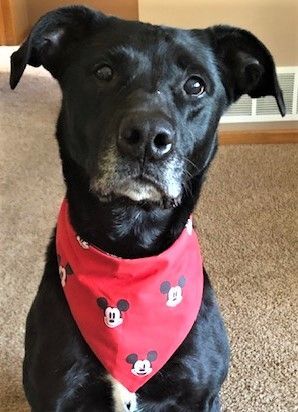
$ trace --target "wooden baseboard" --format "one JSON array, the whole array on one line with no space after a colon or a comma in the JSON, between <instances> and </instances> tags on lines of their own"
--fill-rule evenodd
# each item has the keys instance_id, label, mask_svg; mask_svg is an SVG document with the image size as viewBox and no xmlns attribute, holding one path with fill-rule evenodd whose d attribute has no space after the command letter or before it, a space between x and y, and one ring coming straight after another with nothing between
<instances>
[{"instance_id":1,"label":"wooden baseboard","mask_svg":"<svg viewBox=\"0 0 298 412\"><path fill-rule=\"evenodd\" d=\"M4 22L3 7L2 3L0 1L0 45L5 45L6 43L6 35L4 26Z\"/></svg>"},{"instance_id":2,"label":"wooden baseboard","mask_svg":"<svg viewBox=\"0 0 298 412\"><path fill-rule=\"evenodd\" d=\"M298 128L292 129L287 129L275 128L277 129L263 130L255 130L223 131L219 132L219 140L220 144L271 144L294 143L298 143Z\"/></svg>"},{"instance_id":3,"label":"wooden baseboard","mask_svg":"<svg viewBox=\"0 0 298 412\"><path fill-rule=\"evenodd\" d=\"M27 4L27 0L0 0L0 27L0 45L14 45L18 44L23 41L28 31L28 27Z\"/></svg>"}]
</instances>

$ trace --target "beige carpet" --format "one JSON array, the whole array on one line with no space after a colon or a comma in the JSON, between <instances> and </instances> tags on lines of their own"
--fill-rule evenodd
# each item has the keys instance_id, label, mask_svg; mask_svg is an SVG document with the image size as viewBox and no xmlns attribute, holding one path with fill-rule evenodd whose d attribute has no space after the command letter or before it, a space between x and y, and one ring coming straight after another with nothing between
<instances>
[{"instance_id":1,"label":"beige carpet","mask_svg":"<svg viewBox=\"0 0 298 412\"><path fill-rule=\"evenodd\" d=\"M228 328L232 347L232 363L229 377L223 389L223 410L231 412L291 412L298 409L295 395L297 355L296 317L297 313L297 186L298 146L290 145L229 146L221 147L206 184L197 215L197 221L201 235L206 265L213 281ZM60 95L57 85L40 71L29 70L14 93L9 90L6 62L2 60L2 71L0 78L0 111L1 211L0 223L1 267L0 297L1 301L0 370L0 411L28 411L21 386L21 370L25 317L37 288L42 272L45 248L52 229L63 193L63 188L56 145L53 135Z\"/></svg>"}]
</instances>

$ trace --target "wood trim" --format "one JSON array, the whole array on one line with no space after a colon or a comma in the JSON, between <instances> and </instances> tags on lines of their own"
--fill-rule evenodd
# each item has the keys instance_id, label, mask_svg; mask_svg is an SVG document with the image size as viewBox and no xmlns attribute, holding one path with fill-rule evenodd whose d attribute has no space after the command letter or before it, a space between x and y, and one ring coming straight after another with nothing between
<instances>
[{"instance_id":1,"label":"wood trim","mask_svg":"<svg viewBox=\"0 0 298 412\"><path fill-rule=\"evenodd\" d=\"M16 45L23 41L28 31L29 26L28 22L27 9L27 0L0 0L0 15L1 13L0 19L2 30L0 30L1 34L0 39L0 45ZM1 21L2 16L2 23Z\"/></svg>"},{"instance_id":2,"label":"wood trim","mask_svg":"<svg viewBox=\"0 0 298 412\"><path fill-rule=\"evenodd\" d=\"M3 8L3 4L4 3L0 2L0 45L5 45L6 43L6 35L5 31L4 24Z\"/></svg>"},{"instance_id":3,"label":"wood trim","mask_svg":"<svg viewBox=\"0 0 298 412\"><path fill-rule=\"evenodd\" d=\"M90 7L94 9L99 10L106 14L113 15L126 19L131 20L138 20L139 16L139 7L138 0L84 0L86 1L78 0L27 0L29 23L30 27L32 27L40 17L49 11L54 9L58 7L72 5L76 4L78 5L82 4Z\"/></svg>"},{"instance_id":4,"label":"wood trim","mask_svg":"<svg viewBox=\"0 0 298 412\"><path fill-rule=\"evenodd\" d=\"M2 14L3 20L3 29L5 37L5 43L2 43L7 45L12 44L16 44L15 42L16 40L15 27L13 23L13 16L12 5L10 0L2 0L1 3Z\"/></svg>"},{"instance_id":5,"label":"wood trim","mask_svg":"<svg viewBox=\"0 0 298 412\"><path fill-rule=\"evenodd\" d=\"M223 131L219 132L219 143L222 144L270 144L293 143L298 143L298 128L291 129L287 129L275 128L277 129L263 130L250 130L228 131Z\"/></svg>"},{"instance_id":6,"label":"wood trim","mask_svg":"<svg viewBox=\"0 0 298 412\"><path fill-rule=\"evenodd\" d=\"M22 42L32 27L36 22L40 16L57 7L74 4L81 4L82 0L4 0L0 0L0 45L16 45ZM94 8L99 9L108 14L116 15L123 18L133 20L138 20L139 15L138 0L85 0L84 4Z\"/></svg>"}]
</instances>

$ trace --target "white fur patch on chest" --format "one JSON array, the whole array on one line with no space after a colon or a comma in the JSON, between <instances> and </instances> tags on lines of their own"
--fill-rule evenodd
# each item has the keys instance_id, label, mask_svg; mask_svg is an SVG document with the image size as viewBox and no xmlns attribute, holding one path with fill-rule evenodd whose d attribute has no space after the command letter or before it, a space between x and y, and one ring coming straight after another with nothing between
<instances>
[{"instance_id":1,"label":"white fur patch on chest","mask_svg":"<svg viewBox=\"0 0 298 412\"><path fill-rule=\"evenodd\" d=\"M134 393L130 392L119 382L110 375L109 374L108 378L112 386L112 393L114 404L114 411L117 412L138 412L137 399L137 395Z\"/></svg>"}]
</instances>

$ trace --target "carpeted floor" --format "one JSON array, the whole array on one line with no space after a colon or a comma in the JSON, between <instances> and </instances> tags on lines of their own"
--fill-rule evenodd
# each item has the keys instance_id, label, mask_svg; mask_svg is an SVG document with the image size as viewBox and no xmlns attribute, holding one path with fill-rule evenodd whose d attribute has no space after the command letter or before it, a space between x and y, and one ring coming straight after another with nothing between
<instances>
[{"instance_id":1,"label":"carpeted floor","mask_svg":"<svg viewBox=\"0 0 298 412\"><path fill-rule=\"evenodd\" d=\"M215 287L229 332L232 350L232 363L229 376L223 390L223 410L229 412L291 412L297 409L296 385L297 343L296 322L297 310L297 193L298 147L293 145L228 146L221 147L208 177L196 215L197 224L201 236L206 265ZM53 136L60 96L57 85L40 71L29 70L14 93L8 87L7 63L2 58L2 72L0 76L0 111L1 213L0 222L1 268L0 297L1 301L0 370L0 412L28 411L21 386L21 368L25 318L41 277L44 261L44 251L50 235L64 191L55 141Z\"/></svg>"}]
</instances>

